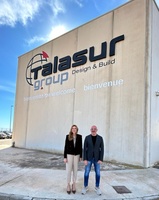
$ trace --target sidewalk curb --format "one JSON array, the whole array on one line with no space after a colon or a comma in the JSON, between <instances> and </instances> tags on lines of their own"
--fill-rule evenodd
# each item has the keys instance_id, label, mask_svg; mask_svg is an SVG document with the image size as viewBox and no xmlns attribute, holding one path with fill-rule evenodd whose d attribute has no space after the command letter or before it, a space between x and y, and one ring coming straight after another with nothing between
<instances>
[{"instance_id":1,"label":"sidewalk curb","mask_svg":"<svg viewBox=\"0 0 159 200\"><path fill-rule=\"evenodd\" d=\"M20 195L10 194L0 193L0 200L67 200L65 199L49 198L32 197ZM152 195L150 196L138 198L126 198L128 199L135 200L139 199L137 200L159 200L159 195ZM105 199L104 197L104 200L115 200L113 199L109 199L111 198ZM118 200L123 200L123 198L119 198ZM69 200L76 200L74 199L66 199Z\"/></svg>"},{"instance_id":2,"label":"sidewalk curb","mask_svg":"<svg viewBox=\"0 0 159 200\"><path fill-rule=\"evenodd\" d=\"M31 197L29 197L21 195L10 194L0 193L0 200L33 200L33 198Z\"/></svg>"},{"instance_id":3,"label":"sidewalk curb","mask_svg":"<svg viewBox=\"0 0 159 200\"><path fill-rule=\"evenodd\" d=\"M0 200L65 200L63 199L49 198L32 197L20 195L10 194L0 193Z\"/></svg>"}]
</instances>

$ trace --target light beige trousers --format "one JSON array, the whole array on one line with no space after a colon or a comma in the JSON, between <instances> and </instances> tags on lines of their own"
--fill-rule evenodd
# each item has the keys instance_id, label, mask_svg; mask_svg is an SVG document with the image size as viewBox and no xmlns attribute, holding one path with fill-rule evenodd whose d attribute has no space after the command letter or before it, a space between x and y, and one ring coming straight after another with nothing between
<instances>
[{"instance_id":1,"label":"light beige trousers","mask_svg":"<svg viewBox=\"0 0 159 200\"><path fill-rule=\"evenodd\" d=\"M67 154L67 161L66 166L67 178L67 182L68 184L71 183L71 177L73 171L73 173L72 182L76 182L77 178L78 165L79 161L80 155L73 155Z\"/></svg>"}]
</instances>

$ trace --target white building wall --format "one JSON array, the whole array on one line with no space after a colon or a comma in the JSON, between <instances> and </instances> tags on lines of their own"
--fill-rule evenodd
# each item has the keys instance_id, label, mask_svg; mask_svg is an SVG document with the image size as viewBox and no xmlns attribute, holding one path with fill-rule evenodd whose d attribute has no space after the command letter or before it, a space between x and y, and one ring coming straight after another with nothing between
<instances>
[{"instance_id":1,"label":"white building wall","mask_svg":"<svg viewBox=\"0 0 159 200\"><path fill-rule=\"evenodd\" d=\"M146 50L148 9L150 1L133 0L123 6L73 30L19 57L17 85L13 142L15 140L15 146L20 147L43 150L51 152L58 152L63 153L65 136L69 131L72 124L77 124L79 131L83 136L83 141L86 135L90 134L90 127L95 124L98 128L98 133L103 136L105 147L104 159L109 161L113 160L135 165L148 166L149 164L148 159L150 151L149 145L150 139L150 132L148 133L146 127L150 115L147 115L150 111L145 100L147 98L149 89L146 89L147 81L147 69L145 63L149 63L145 54ZM34 87L29 85L25 79L26 68L30 59L37 54L44 51L49 55L48 61L42 64L53 62L56 55L59 59L69 55L72 57L74 53L86 49L88 50L86 64L63 71L59 71L49 76L42 77L40 70L38 80L46 79L49 77L55 77L56 79L63 74L64 78L68 72L68 79L61 84L59 83L47 85L43 82L43 89L34 90ZM89 48L95 46L95 55L101 54L101 43L107 41L107 57L97 61L89 62ZM111 39L124 35L125 39L117 43L114 56L109 56L110 44ZM157 68L158 58L154 55L155 59L153 59L155 63L153 79L157 82ZM152 151L151 162L157 160L158 156L153 157L155 149L152 140L151 151ZM156 138L156 128L153 132L154 141ZM156 119L156 112L152 112L152 117ZM69 90L71 93L61 94L61 91L65 92ZM155 49L157 45L153 42L152 49ZM152 88L157 87L158 83L155 83ZM108 85L114 81L116 85ZM153 15L158 17L158 11ZM37 62L34 67L40 66ZM156 24L155 19L152 24ZM89 69L85 72L81 70ZM156 101L155 95L153 100ZM156 32L156 27L153 31Z\"/></svg>"},{"instance_id":2,"label":"white building wall","mask_svg":"<svg viewBox=\"0 0 159 200\"><path fill-rule=\"evenodd\" d=\"M159 147L159 96L156 96L156 92L159 91L159 58L158 54L159 50L159 34L158 36L159 30L159 10L154 2L152 2L151 7L151 32L151 50L152 48L150 60L151 60L151 93L150 91L151 99L151 106L150 125L151 123L150 132L151 133L150 140L150 166L154 164L157 161L159 161L158 151Z\"/></svg>"}]
</instances>

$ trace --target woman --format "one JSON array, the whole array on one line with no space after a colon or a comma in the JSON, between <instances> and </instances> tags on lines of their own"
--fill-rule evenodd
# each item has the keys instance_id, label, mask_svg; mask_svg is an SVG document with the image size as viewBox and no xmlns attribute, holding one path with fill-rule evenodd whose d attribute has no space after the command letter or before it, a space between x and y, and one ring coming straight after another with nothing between
<instances>
[{"instance_id":1,"label":"woman","mask_svg":"<svg viewBox=\"0 0 159 200\"><path fill-rule=\"evenodd\" d=\"M72 125L72 126L68 135L66 135L64 151L64 162L66 163L67 179L67 193L70 194L72 189L72 191L75 195L76 191L76 181L77 177L78 165L79 161L82 160L82 135L78 134L78 128L76 125ZM71 174L73 171L72 183L73 181L72 188L70 184L71 182Z\"/></svg>"}]
</instances>

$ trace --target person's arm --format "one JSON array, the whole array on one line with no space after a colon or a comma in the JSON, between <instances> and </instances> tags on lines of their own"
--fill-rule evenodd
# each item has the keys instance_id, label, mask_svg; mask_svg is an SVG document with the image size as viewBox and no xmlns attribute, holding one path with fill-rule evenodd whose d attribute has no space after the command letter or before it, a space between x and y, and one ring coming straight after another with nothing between
<instances>
[{"instance_id":1,"label":"person's arm","mask_svg":"<svg viewBox=\"0 0 159 200\"><path fill-rule=\"evenodd\" d=\"M104 150L104 144L102 136L101 138L100 151L100 158L99 162L102 163L103 162Z\"/></svg>"},{"instance_id":2,"label":"person's arm","mask_svg":"<svg viewBox=\"0 0 159 200\"><path fill-rule=\"evenodd\" d=\"M84 165L87 165L88 161L87 160L87 156L88 146L87 142L87 138L86 136L84 143L84 154L83 152L84 156L83 154Z\"/></svg>"},{"instance_id":3,"label":"person's arm","mask_svg":"<svg viewBox=\"0 0 159 200\"><path fill-rule=\"evenodd\" d=\"M80 145L79 143L80 147L80 160L82 160L82 134L80 137Z\"/></svg>"},{"instance_id":4,"label":"person's arm","mask_svg":"<svg viewBox=\"0 0 159 200\"><path fill-rule=\"evenodd\" d=\"M65 139L64 154L64 161L66 164L67 160L67 135Z\"/></svg>"}]
</instances>

